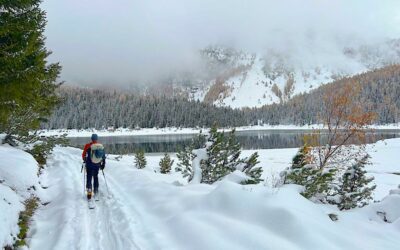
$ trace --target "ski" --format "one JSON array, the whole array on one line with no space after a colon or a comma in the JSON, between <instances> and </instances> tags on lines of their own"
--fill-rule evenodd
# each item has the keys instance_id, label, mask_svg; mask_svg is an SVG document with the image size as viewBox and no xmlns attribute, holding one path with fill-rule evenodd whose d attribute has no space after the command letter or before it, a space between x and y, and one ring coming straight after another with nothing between
<instances>
[{"instance_id":1,"label":"ski","mask_svg":"<svg viewBox=\"0 0 400 250\"><path fill-rule=\"evenodd\" d=\"M94 209L95 208L95 204L93 200L91 199L89 200L88 201L88 205L89 209Z\"/></svg>"}]
</instances>

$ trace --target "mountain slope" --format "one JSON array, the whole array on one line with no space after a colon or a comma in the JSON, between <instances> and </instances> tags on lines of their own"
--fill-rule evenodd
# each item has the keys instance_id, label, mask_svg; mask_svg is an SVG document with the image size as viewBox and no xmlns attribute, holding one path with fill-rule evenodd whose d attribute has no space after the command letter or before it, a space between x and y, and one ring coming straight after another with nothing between
<instances>
[{"instance_id":1,"label":"mountain slope","mask_svg":"<svg viewBox=\"0 0 400 250\"><path fill-rule=\"evenodd\" d=\"M192 99L203 101L221 106L229 106L234 108L249 107L260 107L267 104L279 103L287 101L293 96L297 94L308 92L324 84L349 76L390 65L400 63L400 40L393 40L382 44L376 44L354 48L343 48L340 53L314 54L304 54L303 57L285 52L270 51L265 54L251 54L219 46L212 46L202 51L203 58L207 63L209 68L215 71L211 79L202 79L200 84L188 90Z\"/></svg>"},{"instance_id":2,"label":"mountain slope","mask_svg":"<svg viewBox=\"0 0 400 250\"><path fill-rule=\"evenodd\" d=\"M320 109L323 104L323 96L333 88L339 87L345 83L352 82L359 82L361 87L360 93L358 97L360 102L368 109L377 113L378 117L374 124L385 124L400 123L400 65L394 65L371 71L351 77L345 78L322 86L308 93L295 96L290 100L281 104L268 105L258 109L254 109L250 111L252 117L269 124L294 124L298 125L311 124L317 124L321 122L318 119Z\"/></svg>"}]
</instances>

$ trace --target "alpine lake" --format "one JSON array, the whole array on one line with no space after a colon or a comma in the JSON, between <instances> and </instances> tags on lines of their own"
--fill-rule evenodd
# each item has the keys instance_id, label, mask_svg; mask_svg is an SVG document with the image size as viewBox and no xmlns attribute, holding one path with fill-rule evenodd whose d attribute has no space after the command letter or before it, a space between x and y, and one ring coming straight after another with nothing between
<instances>
[{"instance_id":1,"label":"alpine lake","mask_svg":"<svg viewBox=\"0 0 400 250\"><path fill-rule=\"evenodd\" d=\"M176 152L185 147L191 144L192 138L198 134L177 134L167 135L142 135L120 136L103 136L98 139L105 147L106 153L119 155L124 154L132 154L138 150L143 150L148 154L158 154L166 152ZM253 149L251 150L262 149L289 148L297 148L302 146L304 141L304 136L314 132L310 130L254 130L252 131L239 131L235 133L237 138L243 149ZM400 130L375 130L374 132L367 135L367 143L373 143L380 140L395 138L400 137ZM82 137L69 137L70 145L76 147L81 148L90 141L90 138ZM323 131L320 135L324 136Z\"/></svg>"}]
</instances>

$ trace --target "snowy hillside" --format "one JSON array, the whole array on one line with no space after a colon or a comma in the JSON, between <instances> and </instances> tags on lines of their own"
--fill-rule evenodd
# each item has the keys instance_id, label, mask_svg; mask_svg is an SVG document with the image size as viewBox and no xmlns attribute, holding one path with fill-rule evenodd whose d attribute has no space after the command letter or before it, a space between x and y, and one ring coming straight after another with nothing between
<instances>
[{"instance_id":1,"label":"snowy hillside","mask_svg":"<svg viewBox=\"0 0 400 250\"><path fill-rule=\"evenodd\" d=\"M400 43L397 39L389 42L353 48L349 47L336 51L313 51L312 49L300 52L285 51L277 52L272 50L264 54L252 54L218 46L209 47L202 51L203 58L207 61L209 70L217 71L211 80L201 80L197 87L190 88L191 98L223 106L229 106L234 108L247 107L259 107L266 104L278 103L289 99L294 95L312 90L325 83L331 82L345 76L351 76L359 73L393 64L400 63Z\"/></svg>"},{"instance_id":2,"label":"snowy hillside","mask_svg":"<svg viewBox=\"0 0 400 250\"><path fill-rule=\"evenodd\" d=\"M187 185L178 172L165 175L159 173L158 162L162 156L148 156L148 167L139 171L133 165L133 156L117 156L109 155L105 171L110 193L106 189L104 178L100 176L101 197L94 210L89 210L83 194L83 175L80 171L81 165L81 149L57 147L48 161L47 167L40 177L40 184L47 189L35 188L43 204L35 213L27 241L28 247L33 250L60 249L171 249L175 250L200 249L339 249L397 249L400 243L400 214L398 210L400 203L400 189L389 192L400 184L399 168L395 159L400 147L400 140L394 139L368 146L373 165L369 167L369 173L375 176L378 187L374 195L377 202L363 208L342 212L333 206L314 204L300 195L298 186L289 185L279 188L273 188L278 173L288 166L297 149L260 150L260 161L265 170L263 176L266 180L264 184L243 186L226 179L213 185L199 184ZM22 151L5 146L0 146L0 157L8 161L0 166L0 204L1 208L0 245L10 244L11 236L19 230L16 226L17 214L23 207L21 203L25 188L39 182L32 174L37 167L32 158ZM332 213L337 214L339 221L333 221L328 217ZM252 151L244 151L245 156Z\"/></svg>"},{"instance_id":3,"label":"snowy hillside","mask_svg":"<svg viewBox=\"0 0 400 250\"><path fill-rule=\"evenodd\" d=\"M24 208L23 202L30 197L33 193L42 191L39 182L37 174L38 168L38 164L31 155L25 152L6 145L0 145L0 155L1 159L0 164L0 247L8 245L12 245L15 238L19 231L18 224L17 226L19 214Z\"/></svg>"}]
</instances>

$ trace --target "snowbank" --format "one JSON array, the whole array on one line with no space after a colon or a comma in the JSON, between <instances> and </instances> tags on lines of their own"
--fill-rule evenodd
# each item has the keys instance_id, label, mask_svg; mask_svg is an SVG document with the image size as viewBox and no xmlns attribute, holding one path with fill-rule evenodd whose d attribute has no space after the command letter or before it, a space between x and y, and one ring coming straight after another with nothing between
<instances>
[{"instance_id":1,"label":"snowbank","mask_svg":"<svg viewBox=\"0 0 400 250\"><path fill-rule=\"evenodd\" d=\"M19 212L24 209L23 201L28 198L33 190L39 188L39 184L37 174L38 168L38 164L31 155L21 150L5 145L0 145L0 152L0 215L0 246L11 245L13 244L13 239L19 232L18 222Z\"/></svg>"},{"instance_id":2,"label":"snowbank","mask_svg":"<svg viewBox=\"0 0 400 250\"><path fill-rule=\"evenodd\" d=\"M376 142L375 144L367 145L367 150L371 157L371 165L367 165L366 169L370 175L374 176L376 183L379 183L374 193L374 200L381 200L388 194L390 190L397 187L400 183L400 163L398 157L400 150L400 139L386 139L388 140L380 141Z\"/></svg>"},{"instance_id":3,"label":"snowbank","mask_svg":"<svg viewBox=\"0 0 400 250\"><path fill-rule=\"evenodd\" d=\"M199 184L182 187L172 186L162 180L162 176L153 175L144 179L141 172L116 164L111 171L122 186L132 182L137 184L126 194L127 200L132 200L136 204L131 208L138 210L145 215L144 221L149 221L157 242L163 242L161 249L395 249L400 240L395 241L400 229L394 229L386 224L383 220L377 221L371 221L367 218L375 215L374 211L365 214L364 210L360 210L360 218L354 218L345 215L353 212L340 212L334 207L314 204L301 196L296 186L288 186L278 189L272 189L262 186L242 186L226 180L211 186ZM333 212L339 215L339 223L331 221L327 212Z\"/></svg>"},{"instance_id":4,"label":"snowbank","mask_svg":"<svg viewBox=\"0 0 400 250\"><path fill-rule=\"evenodd\" d=\"M331 205L319 205L311 202L300 195L299 186L289 185L279 188L271 188L268 183L244 186L234 183L237 178L228 178L213 185L197 184L187 185L178 172L165 175L159 173L158 162L162 156L147 156L148 167L141 170L135 169L133 156L108 156L107 165L105 170L111 198L109 200L104 178L100 177L100 190L103 197L94 210L88 210L83 194L83 176L80 172L80 149L57 147L49 161L49 166L46 170L48 188L46 192L52 202L37 212L31 233L32 238L29 244L31 249L170 249L178 250L197 249L330 249L397 249L400 244L400 225L399 218L400 196L395 191L378 203L374 203L366 207L343 212ZM386 165L394 162L399 151L391 149L400 143L398 138L370 148L373 164L369 170L378 174L400 169ZM297 149L260 150L260 160L266 171L265 175L274 174L287 167ZM384 177L383 183L394 190L400 182L390 186ZM333 213L337 215L338 221L332 221L328 215ZM382 179L377 179L376 183L380 188ZM249 155L254 151L244 151L243 155ZM380 165L382 158L389 158Z\"/></svg>"}]
</instances>

